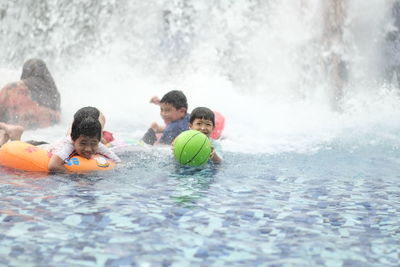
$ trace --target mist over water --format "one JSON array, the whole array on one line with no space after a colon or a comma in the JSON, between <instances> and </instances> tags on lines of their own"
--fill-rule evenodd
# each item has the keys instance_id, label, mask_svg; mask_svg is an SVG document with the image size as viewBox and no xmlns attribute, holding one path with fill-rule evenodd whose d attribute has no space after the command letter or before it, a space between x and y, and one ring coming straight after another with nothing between
<instances>
[{"instance_id":1,"label":"mist over water","mask_svg":"<svg viewBox=\"0 0 400 267\"><path fill-rule=\"evenodd\" d=\"M347 2L343 42L326 47L323 32L324 6L322 1L255 1L164 1L160 0L140 1L53 1L13 0L0 3L0 48L1 87L8 77L16 79L9 70L20 73L23 62L30 57L40 57L47 62L62 96L63 124L52 128L26 133L28 137L34 136L54 138L66 129L75 110L85 105L97 106L107 115L107 128L120 138L140 138L152 121L160 121L158 107L148 103L152 95L160 96L172 89L183 90L189 101L189 111L198 106L207 106L222 113L226 118L225 139L222 143L224 150L238 152L261 152L270 153L293 152L310 153L337 143L369 145L371 141L399 143L398 136L394 133L400 129L398 88L392 84L384 83L381 78L384 61L382 54L384 35L391 25L389 2L379 0L352 0ZM339 52L348 64L348 81L344 87L340 112L333 110L331 103L334 94L324 71L323 60L331 50Z\"/></svg>"}]
</instances>

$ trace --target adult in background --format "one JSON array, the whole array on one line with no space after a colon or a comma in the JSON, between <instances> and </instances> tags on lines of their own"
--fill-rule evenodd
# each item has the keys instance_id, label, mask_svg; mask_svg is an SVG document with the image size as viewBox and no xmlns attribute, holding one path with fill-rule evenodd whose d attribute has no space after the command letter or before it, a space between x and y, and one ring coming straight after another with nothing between
<instances>
[{"instance_id":1,"label":"adult in background","mask_svg":"<svg viewBox=\"0 0 400 267\"><path fill-rule=\"evenodd\" d=\"M22 126L26 129L44 128L56 124L60 121L60 95L52 77L44 61L40 59L30 59L24 63L20 81L11 83L2 88L0 92L0 122L4 122L10 124L16 124Z\"/></svg>"}]
</instances>

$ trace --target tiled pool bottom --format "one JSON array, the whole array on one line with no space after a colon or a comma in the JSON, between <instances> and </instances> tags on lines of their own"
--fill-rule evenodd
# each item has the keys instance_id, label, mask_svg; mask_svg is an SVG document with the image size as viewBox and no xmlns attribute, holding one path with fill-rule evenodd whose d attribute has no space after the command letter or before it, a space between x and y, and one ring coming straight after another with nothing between
<instances>
[{"instance_id":1,"label":"tiled pool bottom","mask_svg":"<svg viewBox=\"0 0 400 267\"><path fill-rule=\"evenodd\" d=\"M313 155L296 154L268 155L225 154L225 164L219 167L209 167L201 171L178 168L168 159L159 159L154 155L127 154L122 156L128 164L116 171L86 175L43 176L0 169L0 266L230 266L398 266L400 261L400 154L394 150L371 148L375 151L362 149L348 153L338 150L325 150Z\"/></svg>"}]
</instances>

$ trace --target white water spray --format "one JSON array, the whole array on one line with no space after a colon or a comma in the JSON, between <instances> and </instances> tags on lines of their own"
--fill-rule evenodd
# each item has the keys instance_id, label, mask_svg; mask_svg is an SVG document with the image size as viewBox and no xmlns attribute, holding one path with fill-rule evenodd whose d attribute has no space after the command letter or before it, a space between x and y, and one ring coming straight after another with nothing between
<instances>
[{"instance_id":1,"label":"white water spray","mask_svg":"<svg viewBox=\"0 0 400 267\"><path fill-rule=\"evenodd\" d=\"M324 44L324 7L319 0L301 1L237 1L223 0L211 3L207 1L120 1L104 0L93 3L41 1L13 1L0 4L0 33L7 38L0 39L0 63L7 68L19 69L25 59L38 56L48 62L61 93L64 123L59 129L66 128L74 111L84 105L93 105L103 110L107 117L107 128L117 136L140 138L152 120L160 121L158 108L147 103L152 95L160 96L172 89L183 90L188 97L190 110L197 106L207 106L224 114L226 119L224 150L235 151L275 153L290 151L311 152L344 136L351 136L356 139L358 135L382 125L384 130L398 129L399 101L395 87L382 85L380 78L383 61L381 56L382 42L390 21L387 17L390 7L389 2L376 0L369 1L355 0L345 1L345 9L342 42L328 48ZM342 112L332 110L332 89L322 60L330 50L336 51L347 63L348 79L343 88ZM52 130L43 129L35 133L45 136Z\"/></svg>"}]
</instances>

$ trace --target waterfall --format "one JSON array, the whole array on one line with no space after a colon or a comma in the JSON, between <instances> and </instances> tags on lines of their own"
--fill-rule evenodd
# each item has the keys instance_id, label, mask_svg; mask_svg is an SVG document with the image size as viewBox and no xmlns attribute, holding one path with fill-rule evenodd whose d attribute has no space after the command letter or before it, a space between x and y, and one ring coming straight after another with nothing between
<instances>
[{"instance_id":1,"label":"waterfall","mask_svg":"<svg viewBox=\"0 0 400 267\"><path fill-rule=\"evenodd\" d=\"M19 70L26 59L38 56L47 62L61 91L65 122L69 120L73 111L83 105L96 105L108 114L108 123L119 130L140 135L151 121L159 119L157 108L147 103L152 95L161 95L172 89L182 89L188 97L190 110L197 106L208 106L223 113L227 117L226 146L232 149L270 152L268 151L308 150L335 137L345 129L356 127L368 127L384 121L389 125L399 125L391 119L399 112L396 84L383 80L386 59L384 53L388 33L396 33L394 19L391 15L392 1L332 0L283 0L249 0L245 1L223 0L213 1L175 0L123 1L107 0L89 1L12 0L0 2L0 68Z\"/></svg>"}]
</instances>

